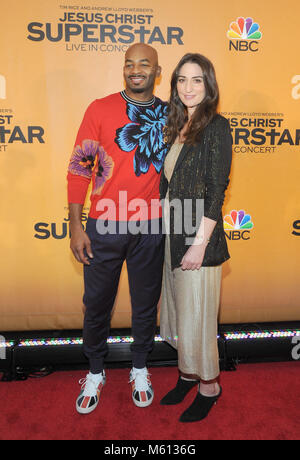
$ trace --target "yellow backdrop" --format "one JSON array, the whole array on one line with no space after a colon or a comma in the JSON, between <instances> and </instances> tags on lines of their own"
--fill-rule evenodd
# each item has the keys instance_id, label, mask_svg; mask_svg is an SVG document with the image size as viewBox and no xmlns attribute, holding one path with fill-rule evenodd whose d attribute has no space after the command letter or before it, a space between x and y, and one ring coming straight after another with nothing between
<instances>
[{"instance_id":1,"label":"yellow backdrop","mask_svg":"<svg viewBox=\"0 0 300 460\"><path fill-rule=\"evenodd\" d=\"M1 188L1 281L0 330L69 329L82 328L82 268L73 258L69 249L68 210L66 196L66 172L76 133L87 105L93 100L123 89L122 68L125 50L134 42L144 41L157 48L163 72L155 93L164 100L168 99L170 75L178 60L187 52L199 52L210 58L215 65L221 93L220 112L230 120L234 142L233 167L224 211L224 223L232 258L224 265L220 320L224 323L300 320L299 308L300 182L300 127L299 116L300 102L299 31L298 22L300 7L298 0L289 0L284 4L270 0L220 1L202 2L190 0L175 5L173 0L112 0L106 1L16 0L1 6L0 128ZM125 267L123 272L112 324L115 328L130 326L130 301ZM89 203L87 199L85 211L87 216Z\"/></svg>"}]
</instances>

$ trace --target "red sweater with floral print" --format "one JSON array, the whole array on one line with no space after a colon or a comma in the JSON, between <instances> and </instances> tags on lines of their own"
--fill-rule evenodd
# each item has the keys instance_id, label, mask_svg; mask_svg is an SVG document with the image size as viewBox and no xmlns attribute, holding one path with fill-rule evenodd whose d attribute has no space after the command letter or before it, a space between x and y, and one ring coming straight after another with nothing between
<instances>
[{"instance_id":1,"label":"red sweater with floral print","mask_svg":"<svg viewBox=\"0 0 300 460\"><path fill-rule=\"evenodd\" d=\"M158 98L154 97L151 101L143 103L132 100L124 91L93 101L87 109L78 132L73 152L70 160L67 177L68 183L68 202L84 204L89 184L92 179L91 203L89 217L123 221L134 220L145 220L156 218L161 215L161 208L159 202L159 189L160 173L167 151L167 147L163 139L163 129L166 117L167 105Z\"/></svg>"}]
</instances>

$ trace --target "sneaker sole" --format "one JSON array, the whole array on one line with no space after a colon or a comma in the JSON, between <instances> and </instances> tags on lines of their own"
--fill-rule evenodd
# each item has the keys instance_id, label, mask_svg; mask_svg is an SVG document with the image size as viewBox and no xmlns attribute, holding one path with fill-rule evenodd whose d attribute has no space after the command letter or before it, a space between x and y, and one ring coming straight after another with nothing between
<instances>
[{"instance_id":1,"label":"sneaker sole","mask_svg":"<svg viewBox=\"0 0 300 460\"><path fill-rule=\"evenodd\" d=\"M137 407L146 407L152 404L154 397L154 392L150 400L148 400L144 402L140 401L136 401L134 397L133 396L132 394L132 399L134 403Z\"/></svg>"},{"instance_id":2,"label":"sneaker sole","mask_svg":"<svg viewBox=\"0 0 300 460\"><path fill-rule=\"evenodd\" d=\"M83 414L85 415L90 413L95 410L98 405L99 401L98 399L98 402L92 406L87 408L83 408L76 405L76 409L78 413Z\"/></svg>"}]
</instances>

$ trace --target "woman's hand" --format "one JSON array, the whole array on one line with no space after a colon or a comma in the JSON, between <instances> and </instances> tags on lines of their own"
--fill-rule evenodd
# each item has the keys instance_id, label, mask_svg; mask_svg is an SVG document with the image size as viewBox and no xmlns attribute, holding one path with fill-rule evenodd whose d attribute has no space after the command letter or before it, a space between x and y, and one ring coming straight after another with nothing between
<instances>
[{"instance_id":1,"label":"woman's hand","mask_svg":"<svg viewBox=\"0 0 300 460\"><path fill-rule=\"evenodd\" d=\"M190 246L181 261L181 269L184 270L198 270L201 268L206 248L206 245L202 244L197 244Z\"/></svg>"}]
</instances>

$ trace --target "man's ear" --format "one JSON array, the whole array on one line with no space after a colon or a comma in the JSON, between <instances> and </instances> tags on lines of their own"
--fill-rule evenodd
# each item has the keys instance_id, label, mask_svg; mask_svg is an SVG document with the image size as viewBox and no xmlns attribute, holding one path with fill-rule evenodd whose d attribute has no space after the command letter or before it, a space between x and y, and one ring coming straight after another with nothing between
<instances>
[{"instance_id":1,"label":"man's ear","mask_svg":"<svg viewBox=\"0 0 300 460\"><path fill-rule=\"evenodd\" d=\"M157 78L160 77L162 69L161 66L158 65L156 71L156 76Z\"/></svg>"}]
</instances>

